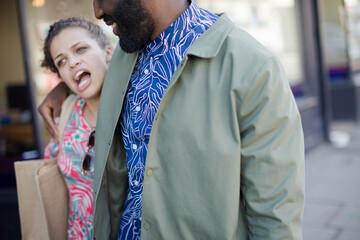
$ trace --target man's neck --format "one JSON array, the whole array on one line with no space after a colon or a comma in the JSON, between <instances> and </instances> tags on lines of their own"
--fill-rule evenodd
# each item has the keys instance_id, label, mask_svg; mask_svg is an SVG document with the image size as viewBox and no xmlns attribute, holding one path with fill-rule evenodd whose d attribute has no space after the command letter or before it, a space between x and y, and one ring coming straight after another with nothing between
<instances>
[{"instance_id":1,"label":"man's neck","mask_svg":"<svg viewBox=\"0 0 360 240\"><path fill-rule=\"evenodd\" d=\"M148 8L150 10L155 23L155 27L153 32L151 36L151 40L153 40L169 27L176 19L180 17L183 12L188 8L191 2L190 0L153 0L150 7L149 5Z\"/></svg>"}]
</instances>

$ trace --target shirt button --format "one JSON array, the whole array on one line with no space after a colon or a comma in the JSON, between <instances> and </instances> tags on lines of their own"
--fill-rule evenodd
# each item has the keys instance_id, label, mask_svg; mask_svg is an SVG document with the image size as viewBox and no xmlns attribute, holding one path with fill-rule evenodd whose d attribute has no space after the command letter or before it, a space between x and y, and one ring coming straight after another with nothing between
<instances>
[{"instance_id":1,"label":"shirt button","mask_svg":"<svg viewBox=\"0 0 360 240\"><path fill-rule=\"evenodd\" d=\"M149 171L148 169L146 175L150 177L153 175L153 170L149 169Z\"/></svg>"},{"instance_id":2,"label":"shirt button","mask_svg":"<svg viewBox=\"0 0 360 240\"><path fill-rule=\"evenodd\" d=\"M133 144L132 147L134 150L137 150L137 145L135 144Z\"/></svg>"},{"instance_id":3,"label":"shirt button","mask_svg":"<svg viewBox=\"0 0 360 240\"><path fill-rule=\"evenodd\" d=\"M145 73L147 75L149 72L148 68L147 70L146 68L144 71L144 75Z\"/></svg>"},{"instance_id":4,"label":"shirt button","mask_svg":"<svg viewBox=\"0 0 360 240\"><path fill-rule=\"evenodd\" d=\"M146 230L150 230L151 227L150 224L146 223L144 225L144 229Z\"/></svg>"},{"instance_id":5,"label":"shirt button","mask_svg":"<svg viewBox=\"0 0 360 240\"><path fill-rule=\"evenodd\" d=\"M139 112L141 108L139 107L141 106L137 106L135 109L135 111Z\"/></svg>"}]
</instances>

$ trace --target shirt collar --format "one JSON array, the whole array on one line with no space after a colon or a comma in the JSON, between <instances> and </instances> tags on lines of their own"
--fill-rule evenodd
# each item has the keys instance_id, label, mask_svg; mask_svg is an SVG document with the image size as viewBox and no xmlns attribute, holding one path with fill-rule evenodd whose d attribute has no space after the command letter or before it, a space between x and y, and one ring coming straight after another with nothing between
<instances>
[{"instance_id":1,"label":"shirt collar","mask_svg":"<svg viewBox=\"0 0 360 240\"><path fill-rule=\"evenodd\" d=\"M185 37L187 32L198 25L200 20L200 9L194 1L189 1L190 3L189 7L180 15L180 17L175 20L169 27L150 43L146 44L142 51L145 54L162 55L170 48L174 47L175 44L180 43L181 39Z\"/></svg>"}]
</instances>

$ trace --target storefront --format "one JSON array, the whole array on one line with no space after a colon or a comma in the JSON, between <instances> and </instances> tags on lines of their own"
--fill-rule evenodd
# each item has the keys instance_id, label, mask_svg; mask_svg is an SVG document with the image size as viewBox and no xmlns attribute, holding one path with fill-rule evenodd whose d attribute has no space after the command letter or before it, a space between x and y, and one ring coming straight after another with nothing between
<instances>
[{"instance_id":1,"label":"storefront","mask_svg":"<svg viewBox=\"0 0 360 240\"><path fill-rule=\"evenodd\" d=\"M356 0L321 0L319 2L321 17L319 23L321 30L321 36L324 53L324 67L331 91L331 102L332 118L335 120L342 120L360 122L360 29L360 1Z\"/></svg>"}]
</instances>

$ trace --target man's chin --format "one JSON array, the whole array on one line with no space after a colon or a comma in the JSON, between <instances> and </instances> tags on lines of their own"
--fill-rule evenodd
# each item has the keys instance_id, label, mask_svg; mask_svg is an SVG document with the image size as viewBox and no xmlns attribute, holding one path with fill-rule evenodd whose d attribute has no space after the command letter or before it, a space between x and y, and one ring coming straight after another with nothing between
<instances>
[{"instance_id":1,"label":"man's chin","mask_svg":"<svg viewBox=\"0 0 360 240\"><path fill-rule=\"evenodd\" d=\"M139 50L140 50L140 48L134 44L134 43L128 40L124 40L124 39L119 37L119 44L123 51L125 51L127 53L133 53Z\"/></svg>"}]
</instances>

